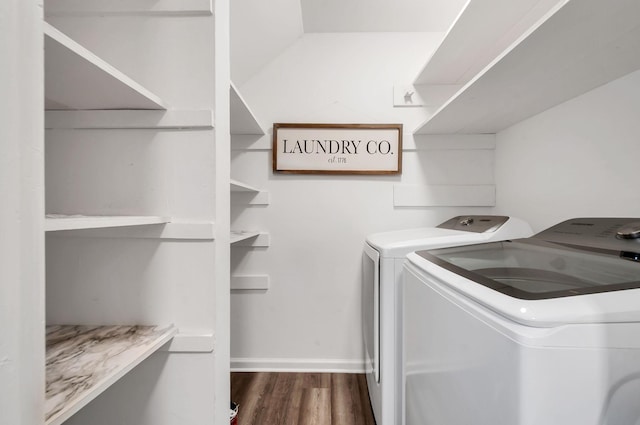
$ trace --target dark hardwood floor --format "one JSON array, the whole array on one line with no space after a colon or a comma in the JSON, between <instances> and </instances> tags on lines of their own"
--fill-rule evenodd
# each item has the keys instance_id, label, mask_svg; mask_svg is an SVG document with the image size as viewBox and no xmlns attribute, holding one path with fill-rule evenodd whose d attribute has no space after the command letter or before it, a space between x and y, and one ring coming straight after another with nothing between
<instances>
[{"instance_id":1,"label":"dark hardwood floor","mask_svg":"<svg viewBox=\"0 0 640 425\"><path fill-rule=\"evenodd\" d=\"M365 374L317 373L233 372L231 376L231 400L239 404L238 425L375 425L368 396Z\"/></svg>"}]
</instances>

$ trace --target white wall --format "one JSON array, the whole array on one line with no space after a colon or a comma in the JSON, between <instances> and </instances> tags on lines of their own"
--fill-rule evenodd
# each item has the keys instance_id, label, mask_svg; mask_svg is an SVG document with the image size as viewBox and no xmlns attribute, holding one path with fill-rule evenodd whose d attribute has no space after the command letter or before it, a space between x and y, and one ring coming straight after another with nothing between
<instances>
[{"instance_id":1,"label":"white wall","mask_svg":"<svg viewBox=\"0 0 640 425\"><path fill-rule=\"evenodd\" d=\"M430 112L420 108L393 108L393 83L412 81L442 35L431 33L360 33L356 34L306 34L239 89L267 129L275 122L349 123L404 123L404 170L402 176L324 176L274 175L271 170L270 135L258 139L245 137L232 146L232 176L269 191L270 205L250 207L237 206L232 209L232 228L266 230L270 235L270 246L266 248L232 247L232 273L246 275L269 275L271 285L267 291L240 291L232 294L232 368L279 368L323 370L335 369L362 370L362 360L360 274L362 245L367 234L395 229L435 225L461 212L486 212L489 208L455 207L394 207L393 186L400 184L493 184L493 137L450 138L440 137L413 140L412 131Z\"/></svg>"},{"instance_id":2,"label":"white wall","mask_svg":"<svg viewBox=\"0 0 640 425\"><path fill-rule=\"evenodd\" d=\"M640 70L520 123L498 134L496 144L496 166L497 208L499 212L518 216L529 221L536 232L567 218L591 216L640 216L640 192L637 188L640 126Z\"/></svg>"},{"instance_id":3,"label":"white wall","mask_svg":"<svg viewBox=\"0 0 640 425\"><path fill-rule=\"evenodd\" d=\"M303 31L301 9L299 0L234 0L230 2L231 78L238 85L242 84L255 74L267 63L292 44L301 36Z\"/></svg>"}]
</instances>

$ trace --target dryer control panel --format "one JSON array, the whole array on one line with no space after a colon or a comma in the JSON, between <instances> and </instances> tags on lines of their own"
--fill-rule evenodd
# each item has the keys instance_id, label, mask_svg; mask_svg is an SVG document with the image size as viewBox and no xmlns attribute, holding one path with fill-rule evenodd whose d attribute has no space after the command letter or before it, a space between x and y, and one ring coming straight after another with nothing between
<instances>
[{"instance_id":1,"label":"dryer control panel","mask_svg":"<svg viewBox=\"0 0 640 425\"><path fill-rule=\"evenodd\" d=\"M535 235L534 238L550 242L604 249L608 250L640 252L640 218L598 218L574 218L555 225Z\"/></svg>"},{"instance_id":2,"label":"dryer control panel","mask_svg":"<svg viewBox=\"0 0 640 425\"><path fill-rule=\"evenodd\" d=\"M466 215L464 216L460 216L454 217L437 226L439 228L456 230L479 233L485 233L494 232L508 221L509 217L505 216L483 215Z\"/></svg>"}]
</instances>

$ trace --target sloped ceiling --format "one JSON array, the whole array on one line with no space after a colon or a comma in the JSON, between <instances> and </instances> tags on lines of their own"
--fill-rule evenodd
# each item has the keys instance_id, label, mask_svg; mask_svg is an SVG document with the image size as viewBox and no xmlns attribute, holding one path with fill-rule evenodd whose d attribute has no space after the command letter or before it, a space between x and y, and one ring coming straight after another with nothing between
<instances>
[{"instance_id":1,"label":"sloped ceiling","mask_svg":"<svg viewBox=\"0 0 640 425\"><path fill-rule=\"evenodd\" d=\"M330 32L334 33L351 32L444 32L449 27L468 0L267 0L231 0L231 30L232 78L237 85L241 85L272 59L306 33Z\"/></svg>"}]
</instances>

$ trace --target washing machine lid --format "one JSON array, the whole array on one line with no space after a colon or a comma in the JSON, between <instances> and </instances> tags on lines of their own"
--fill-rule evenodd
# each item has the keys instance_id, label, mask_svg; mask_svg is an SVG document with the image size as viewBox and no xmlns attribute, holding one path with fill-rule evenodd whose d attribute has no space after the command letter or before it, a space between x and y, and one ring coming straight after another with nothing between
<instances>
[{"instance_id":1,"label":"washing machine lid","mask_svg":"<svg viewBox=\"0 0 640 425\"><path fill-rule=\"evenodd\" d=\"M530 236L532 232L528 224L519 219L505 216L477 215L456 216L435 227L428 227L376 233L368 236L366 242L380 253L381 257L388 258L403 258L408 254L418 250L433 249L444 247L469 245L470 244L513 238L520 238Z\"/></svg>"},{"instance_id":2,"label":"washing machine lid","mask_svg":"<svg viewBox=\"0 0 640 425\"><path fill-rule=\"evenodd\" d=\"M609 242L600 245L593 243L583 246L546 241L538 237L502 242L494 242L464 247L422 251L408 255L409 262L425 273L425 282L441 285L443 290L480 304L511 320L533 327L551 327L568 324L626 323L640 323L640 239L626 239L609 232Z\"/></svg>"},{"instance_id":3,"label":"washing machine lid","mask_svg":"<svg viewBox=\"0 0 640 425\"><path fill-rule=\"evenodd\" d=\"M436 250L418 252L417 254L438 266L493 290L514 298L529 300L539 300L608 292L640 288L640 252L620 251L565 245L530 238L513 241L497 242L459 248L447 248Z\"/></svg>"}]
</instances>

